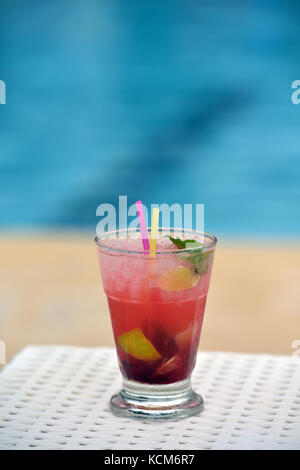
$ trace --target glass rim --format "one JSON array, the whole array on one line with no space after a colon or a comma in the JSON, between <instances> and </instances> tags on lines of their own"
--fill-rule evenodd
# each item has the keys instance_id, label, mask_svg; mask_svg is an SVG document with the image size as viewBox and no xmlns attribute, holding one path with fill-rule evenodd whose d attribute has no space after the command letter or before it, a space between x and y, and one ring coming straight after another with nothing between
<instances>
[{"instance_id":1,"label":"glass rim","mask_svg":"<svg viewBox=\"0 0 300 470\"><path fill-rule=\"evenodd\" d=\"M128 233L139 233L141 229L137 228L125 229L114 230L107 232L103 232L103 238L96 236L94 240L96 245L104 250L120 253L129 254L141 254L145 256L144 250L141 247L141 250L129 250L120 248L112 247L104 243L108 236L113 234ZM201 252L206 252L214 248L218 240L215 236L207 232L203 232L191 229L185 229L187 230L177 228L159 227L158 232L168 231L169 233L176 232L190 233L194 234L198 234L209 239L210 242L201 247ZM173 254L179 251L182 253L191 253L198 249L198 251L200 247L179 249L174 246L174 250L160 250L156 251L156 255ZM150 234L151 228L147 227L147 230ZM149 256L149 253L146 254Z\"/></svg>"}]
</instances>

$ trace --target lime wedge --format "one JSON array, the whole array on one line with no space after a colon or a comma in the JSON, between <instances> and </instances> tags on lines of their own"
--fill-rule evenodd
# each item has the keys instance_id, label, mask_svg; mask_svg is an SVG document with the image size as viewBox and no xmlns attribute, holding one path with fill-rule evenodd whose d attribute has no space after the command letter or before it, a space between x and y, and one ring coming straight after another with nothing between
<instances>
[{"instance_id":1,"label":"lime wedge","mask_svg":"<svg viewBox=\"0 0 300 470\"><path fill-rule=\"evenodd\" d=\"M196 286L201 276L190 269L190 268L182 266L177 266L166 273L159 278L158 282L159 286L162 290L169 291L175 291L189 289Z\"/></svg>"},{"instance_id":2,"label":"lime wedge","mask_svg":"<svg viewBox=\"0 0 300 470\"><path fill-rule=\"evenodd\" d=\"M146 361L152 361L157 360L163 358L159 353L145 336L140 328L137 328L124 333L117 338L118 343L125 352L135 358Z\"/></svg>"}]
</instances>

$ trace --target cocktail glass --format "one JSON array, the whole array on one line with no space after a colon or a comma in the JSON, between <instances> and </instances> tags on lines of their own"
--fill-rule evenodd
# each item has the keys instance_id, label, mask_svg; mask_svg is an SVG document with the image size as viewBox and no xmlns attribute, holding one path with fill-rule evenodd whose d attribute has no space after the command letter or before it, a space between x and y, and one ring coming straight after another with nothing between
<instances>
[{"instance_id":1,"label":"cocktail glass","mask_svg":"<svg viewBox=\"0 0 300 470\"><path fill-rule=\"evenodd\" d=\"M203 398L193 391L191 385L191 374L195 365L215 249L217 239L211 234L184 230L184 239L201 240L202 246L197 243L195 249L190 242L189 248L179 249L170 241L169 235L175 238L178 234L182 235L181 230L161 228L159 232L157 251L154 258L143 252L139 233L137 229L128 229L107 233L95 238L104 289L107 296L120 369L123 377L123 386L120 392L112 396L110 405L113 412L118 415L146 419L175 419L189 416L199 413L203 408Z\"/></svg>"}]
</instances>

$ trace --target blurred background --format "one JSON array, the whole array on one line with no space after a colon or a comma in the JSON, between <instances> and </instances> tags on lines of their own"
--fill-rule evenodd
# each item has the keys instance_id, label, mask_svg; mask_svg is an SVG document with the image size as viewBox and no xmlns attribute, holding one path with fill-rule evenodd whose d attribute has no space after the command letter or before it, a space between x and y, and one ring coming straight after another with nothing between
<instances>
[{"instance_id":1,"label":"blurred background","mask_svg":"<svg viewBox=\"0 0 300 470\"><path fill-rule=\"evenodd\" d=\"M292 354L291 342L300 338L300 298L299 293L300 265L300 170L299 139L300 107L291 103L291 83L299 78L300 6L296 0L197 1L193 0L138 1L104 0L26 0L0 0L0 79L7 83L7 104L0 107L0 339L6 342L8 359L27 344L59 343L92 346L113 344L107 305L101 286L93 240L97 222L96 207L103 202L117 204L119 195L128 195L128 205L140 198L147 203L205 203L205 229L217 235L219 241L201 341L200 349Z\"/></svg>"}]
</instances>

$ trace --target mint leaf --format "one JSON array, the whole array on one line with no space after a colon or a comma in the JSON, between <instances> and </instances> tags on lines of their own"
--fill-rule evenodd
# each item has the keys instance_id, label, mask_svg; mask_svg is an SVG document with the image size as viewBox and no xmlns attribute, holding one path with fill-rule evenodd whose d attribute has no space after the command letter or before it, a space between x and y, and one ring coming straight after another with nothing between
<instances>
[{"instance_id":1,"label":"mint leaf","mask_svg":"<svg viewBox=\"0 0 300 470\"><path fill-rule=\"evenodd\" d=\"M202 275L206 273L209 267L210 262L210 258L212 254L212 250L207 252L201 253L193 255L188 258L188 261L192 263L194 267L196 273Z\"/></svg>"},{"instance_id":2,"label":"mint leaf","mask_svg":"<svg viewBox=\"0 0 300 470\"><path fill-rule=\"evenodd\" d=\"M173 244L175 244L176 247L180 249L186 248L185 247L185 242L178 238L174 238L170 236L169 237L169 238Z\"/></svg>"},{"instance_id":3,"label":"mint leaf","mask_svg":"<svg viewBox=\"0 0 300 470\"><path fill-rule=\"evenodd\" d=\"M180 258L185 259L190 262L193 266L195 273L202 275L206 273L209 267L210 262L210 258L213 252L212 251L202 252L203 244L195 240L182 240L179 238L173 238L169 235L169 239L175 244L177 248L181 249L192 248L198 248L195 250L191 251L191 253L179 254Z\"/></svg>"},{"instance_id":4,"label":"mint leaf","mask_svg":"<svg viewBox=\"0 0 300 470\"><path fill-rule=\"evenodd\" d=\"M170 236L169 235L169 239L175 244L177 248L182 249L184 249L188 247L187 244L195 246L195 244L201 246L203 245L195 240L190 239L182 240L179 238L174 238Z\"/></svg>"}]
</instances>

